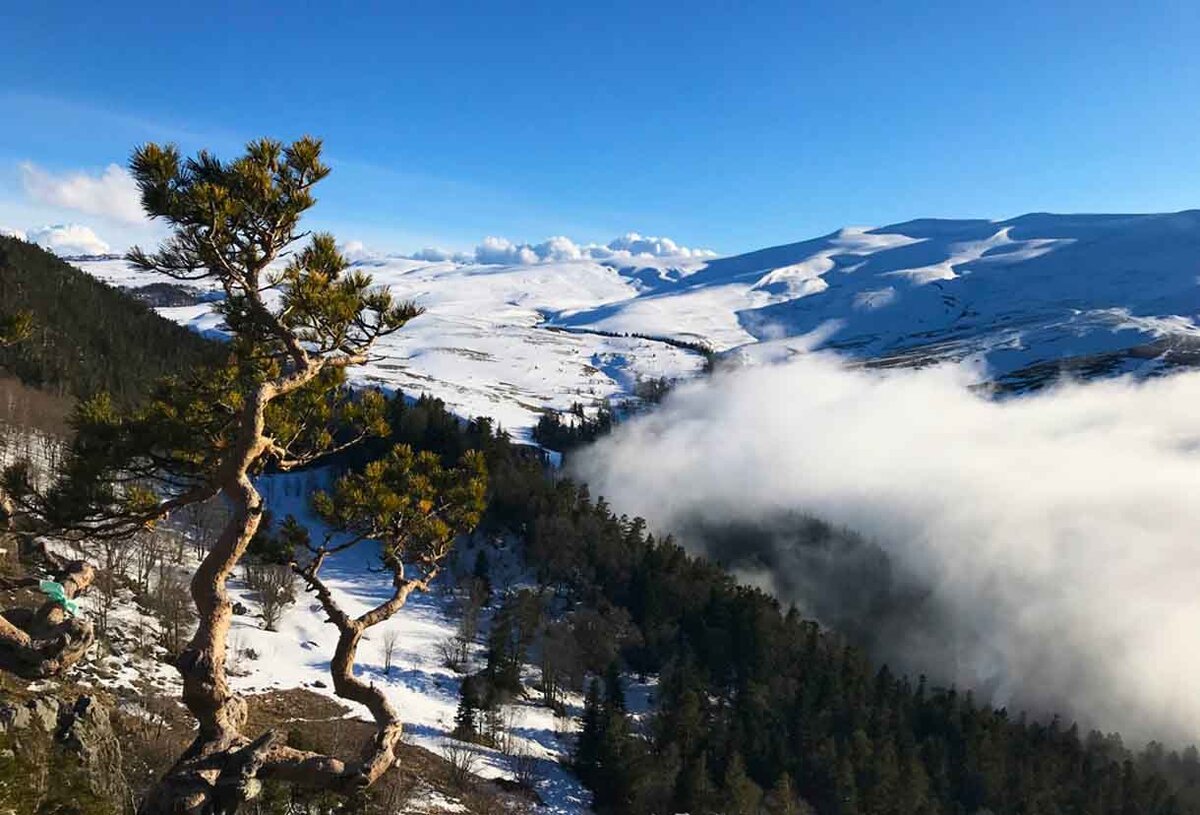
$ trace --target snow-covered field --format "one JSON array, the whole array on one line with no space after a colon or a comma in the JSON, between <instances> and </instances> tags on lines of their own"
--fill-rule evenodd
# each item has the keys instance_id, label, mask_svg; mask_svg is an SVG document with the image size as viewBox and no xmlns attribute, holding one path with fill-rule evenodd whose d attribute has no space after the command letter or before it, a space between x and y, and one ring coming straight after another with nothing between
<instances>
[{"instance_id":1,"label":"snow-covered field","mask_svg":"<svg viewBox=\"0 0 1200 815\"><path fill-rule=\"evenodd\" d=\"M356 674L385 689L404 719L406 741L441 754L454 726L462 676L445 666L438 646L455 636L459 621L450 592L453 576L447 571L429 593L414 594L396 617L372 629L360 647ZM315 598L298 591L298 602L286 610L275 632L263 630L257 616L237 616L230 637L236 651L256 653L255 659L238 658L235 688L250 691L306 687L331 695L329 664L337 639L337 629L327 622ZM513 742L509 753L531 756L538 764L537 791L546 803L541 812L558 815L586 812L590 794L561 763L570 753L569 733L574 732L575 721L557 718L551 709L531 700L506 706L504 713ZM378 547L368 542L329 558L321 575L347 613L356 616L391 597L390 577L379 571ZM323 487L320 471L276 475L260 479L260 490L277 517L293 514L320 537L322 525L307 508L311 493ZM494 549L488 552L493 583L499 590L516 588L524 581L514 552L506 559ZM480 746L477 776L514 778L512 757ZM397 643L391 672L384 671L383 644L389 633L395 633ZM459 563L472 565L479 541L462 543L456 554ZM258 604L242 584L234 584L230 594L253 610ZM483 667L482 642L477 642L471 656L472 671ZM356 712L368 719L366 709Z\"/></svg>"},{"instance_id":2,"label":"snow-covered field","mask_svg":"<svg viewBox=\"0 0 1200 815\"><path fill-rule=\"evenodd\" d=\"M465 746L451 739L463 675L445 666L440 647L459 631L452 570L443 574L428 593L414 595L394 618L372 629L359 648L355 674L384 689L404 720L405 741L443 756L451 745ZM337 641L337 628L327 623L318 603L296 583L297 602L285 610L274 632L263 629L256 595L242 582L240 569L229 585L232 602L248 611L234 616L229 643L229 672L234 689L248 694L302 687L335 698L328 667ZM565 766L582 707L582 696L567 694L567 716L560 717L533 695L504 706L501 713L508 739L505 752L475 745L474 773L483 778L517 779L519 762L536 764L534 789L544 803L535 810L548 815L578 815L589 811L590 794ZM159 619L135 602L132 592L123 588L111 610L106 640L113 653L84 660L72 678L138 694L148 687L168 698L179 697L180 679L156 641ZM390 597L390 579L378 570L378 546L367 542L329 558L321 573L340 605L355 616ZM320 536L324 527L307 509L311 493L328 485L321 470L261 477L257 485L277 518L292 513ZM528 585L516 552L469 540L458 547L457 562L469 568L479 546L489 546L490 577L496 593ZM470 671L483 668L486 631L496 603L484 609L470 659ZM94 590L80 598L81 613L98 620L100 597ZM55 543L63 554L97 561L96 552ZM196 555L189 546L175 571L184 576L195 567ZM390 671L385 669L384 643L390 633L396 638ZM421 812L458 812L451 800L439 809L424 799ZM647 707L648 687L631 686L631 698ZM351 708L349 716L370 720L368 710L339 699ZM537 669L527 666L525 685L537 680Z\"/></svg>"},{"instance_id":3,"label":"snow-covered field","mask_svg":"<svg viewBox=\"0 0 1200 815\"><path fill-rule=\"evenodd\" d=\"M702 355L666 343L635 337L613 337L575 331L549 330L557 314L637 297L638 283L617 268L588 260L504 266L431 263L402 258L359 261L379 285L387 285L398 298L417 302L427 310L398 333L382 340L373 363L352 372L357 382L437 395L462 416L489 416L521 438L546 409L567 410L575 401L590 405L631 394L639 379L695 375L705 363ZM162 281L159 277L131 271L121 260L80 261L82 269L117 286L134 287ZM217 331L217 321L206 304L158 309L164 316L203 331ZM645 260L656 270L674 268L657 259ZM695 269L700 263L679 259L684 266Z\"/></svg>"},{"instance_id":4,"label":"snow-covered field","mask_svg":"<svg viewBox=\"0 0 1200 815\"><path fill-rule=\"evenodd\" d=\"M377 360L355 374L362 381L435 394L464 416L489 415L520 438L544 410L630 395L639 377L691 377L703 367L702 356L658 339L704 343L730 356L752 362L824 346L860 358L892 358L907 364L963 360L986 366L992 376L1002 377L1041 363L1107 355L1120 357L1108 371L1155 370L1164 354L1194 353L1200 341L1200 211L1158 215L1027 215L1003 221L926 219L874 229L850 228L819 238L725 258L665 257L553 260L502 265L380 257L357 261L381 284L428 311L381 345ZM118 259L79 262L82 269L117 285L134 287L162 280L129 269ZM205 331L218 327L207 305L160 309L165 316Z\"/></svg>"}]
</instances>

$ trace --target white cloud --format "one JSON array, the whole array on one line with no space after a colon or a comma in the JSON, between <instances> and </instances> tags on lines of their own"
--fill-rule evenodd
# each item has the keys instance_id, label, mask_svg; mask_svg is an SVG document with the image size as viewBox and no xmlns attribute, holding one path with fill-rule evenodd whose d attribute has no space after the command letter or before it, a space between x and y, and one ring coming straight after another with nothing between
<instances>
[{"instance_id":1,"label":"white cloud","mask_svg":"<svg viewBox=\"0 0 1200 815\"><path fill-rule=\"evenodd\" d=\"M23 240L27 240L27 236L24 230L6 227L0 227L0 235L10 237L14 237Z\"/></svg>"},{"instance_id":2,"label":"white cloud","mask_svg":"<svg viewBox=\"0 0 1200 815\"><path fill-rule=\"evenodd\" d=\"M618 253L627 253L631 256L672 257L676 256L695 258L715 257L717 253L707 249L693 249L679 245L669 237L643 236L635 232L630 232L606 244L606 248Z\"/></svg>"},{"instance_id":3,"label":"white cloud","mask_svg":"<svg viewBox=\"0 0 1200 815\"><path fill-rule=\"evenodd\" d=\"M463 262L470 262L474 260L473 256L460 252L455 252L435 247L426 247L410 255L412 259L430 262L444 262L448 261Z\"/></svg>"},{"instance_id":4,"label":"white cloud","mask_svg":"<svg viewBox=\"0 0 1200 815\"><path fill-rule=\"evenodd\" d=\"M705 249L693 249L681 246L669 238L648 236L630 232L605 244L580 244L565 236L553 236L538 244L517 243L501 237L488 236L469 253L456 253L441 249L427 248L412 254L411 258L434 262L449 261L486 264L521 265L587 259L606 260L610 259L631 260L638 258L662 258L703 259L717 256L715 252Z\"/></svg>"},{"instance_id":5,"label":"white cloud","mask_svg":"<svg viewBox=\"0 0 1200 815\"><path fill-rule=\"evenodd\" d=\"M24 238L62 256L81 255L96 255L109 253L109 244L104 241L89 227L77 224L59 224L30 229Z\"/></svg>"},{"instance_id":6,"label":"white cloud","mask_svg":"<svg viewBox=\"0 0 1200 815\"><path fill-rule=\"evenodd\" d=\"M475 249L475 259L478 263L487 264L502 264L509 265L530 264L538 262L539 258L530 244L515 244L506 239L492 236L487 236Z\"/></svg>"},{"instance_id":7,"label":"white cloud","mask_svg":"<svg viewBox=\"0 0 1200 815\"><path fill-rule=\"evenodd\" d=\"M757 524L799 511L861 533L887 553L892 577L923 602L885 617L853 607L870 596L867 583L845 585L822 602L819 569L837 550L808 551L781 536L777 544L743 536L738 545L758 548L760 566L744 575L817 613L820 601L833 619L857 612L869 632L885 631L879 657L976 690L990 701L1079 718L1084 727L1118 728L1130 736L1193 740L1200 731L1200 698L1187 678L1200 674L1200 651L1193 646L1200 627L1200 549L1194 540L1200 524L1200 441L1193 408L1200 398L1200 371L1138 383L1117 379L996 402L973 391L979 372L954 367L884 373L846 369L832 359L806 354L786 364L748 368L677 389L657 411L622 425L614 435L576 456L576 471L619 512L645 515L656 528L686 531L690 522ZM713 545L709 538L687 540L690 546Z\"/></svg>"},{"instance_id":8,"label":"white cloud","mask_svg":"<svg viewBox=\"0 0 1200 815\"><path fill-rule=\"evenodd\" d=\"M553 236L534 248L535 252L542 261L559 261L583 259L586 249L581 247L565 236Z\"/></svg>"},{"instance_id":9,"label":"white cloud","mask_svg":"<svg viewBox=\"0 0 1200 815\"><path fill-rule=\"evenodd\" d=\"M30 162L20 164L22 182L26 193L38 203L81 212L128 224L142 225L147 222L141 206L139 190L134 180L125 169L113 163L97 175L80 172L57 174L45 170Z\"/></svg>"},{"instance_id":10,"label":"white cloud","mask_svg":"<svg viewBox=\"0 0 1200 815\"><path fill-rule=\"evenodd\" d=\"M339 249L342 255L351 263L369 261L377 258L376 254L367 249L364 243L358 240L351 240L340 245Z\"/></svg>"}]
</instances>

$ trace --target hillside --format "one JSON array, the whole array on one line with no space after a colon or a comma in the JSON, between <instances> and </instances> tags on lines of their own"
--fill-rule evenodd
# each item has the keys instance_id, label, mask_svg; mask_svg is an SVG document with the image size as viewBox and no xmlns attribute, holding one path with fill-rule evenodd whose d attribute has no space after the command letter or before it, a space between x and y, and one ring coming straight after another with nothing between
<instances>
[{"instance_id":1,"label":"hillside","mask_svg":"<svg viewBox=\"0 0 1200 815\"><path fill-rule=\"evenodd\" d=\"M1013 377L1041 364L1108 357L1111 371L1143 370L1193 353L1199 335L1194 319L1200 308L1200 210L1160 215L1068 215L1030 214L1002 221L921 219L874 229L846 229L820 238L713 261L696 273L658 285L633 300L560 315L562 325L678 336L701 336L719 349L754 359L793 347L825 347L858 357L916 364L944 360L972 360L984 364L993 378ZM725 319L719 331L710 328L717 317Z\"/></svg>"},{"instance_id":2,"label":"hillside","mask_svg":"<svg viewBox=\"0 0 1200 815\"><path fill-rule=\"evenodd\" d=\"M1160 215L1027 215L1002 221L924 219L873 229L849 228L823 237L720 259L626 257L499 265L429 262L386 256L359 262L379 282L427 307L427 313L382 345L380 359L359 373L359 380L433 393L462 415L489 415L519 434L535 424L540 412L632 395L640 379L689 377L703 368L705 358L689 344L707 345L725 356L754 362L818 346L890 366L962 360L986 367L984 376L1021 389L1036 386L1067 370L1088 375L1132 372L1145 376L1195 360L1200 333L1194 319L1200 308L1200 210ZM88 260L80 268L116 285L139 289L154 281L115 260ZM205 331L216 327L207 306L201 303L160 307L162 315Z\"/></svg>"},{"instance_id":3,"label":"hillside","mask_svg":"<svg viewBox=\"0 0 1200 815\"><path fill-rule=\"evenodd\" d=\"M158 316L149 307L74 267L42 248L15 238L0 236L0 313L31 312L35 331L28 341L9 347L0 347L0 368L13 374L24 383L58 395L81 397L105 390L121 403L137 400L157 378L187 369L209 351L212 344Z\"/></svg>"}]
</instances>

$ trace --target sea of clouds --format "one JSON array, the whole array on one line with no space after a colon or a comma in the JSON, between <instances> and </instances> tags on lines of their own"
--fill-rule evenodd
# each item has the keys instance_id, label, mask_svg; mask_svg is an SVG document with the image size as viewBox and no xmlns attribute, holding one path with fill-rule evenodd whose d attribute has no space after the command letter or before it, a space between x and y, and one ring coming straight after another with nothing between
<instances>
[{"instance_id":1,"label":"sea of clouds","mask_svg":"<svg viewBox=\"0 0 1200 815\"><path fill-rule=\"evenodd\" d=\"M1200 372L1138 382L1123 379L1064 385L1039 394L998 400L976 387L984 373L965 366L882 372L848 367L831 355L805 354L782 364L743 368L678 388L658 410L624 424L613 435L575 457L574 472L621 512L644 515L659 531L684 531L684 545L703 549L706 541L685 531L713 524L769 525L803 512L859 534L885 553L891 580L923 608L894 620L866 620L887 633L870 645L877 657L905 670L926 672L936 681L977 689L990 702L1076 718L1082 725L1119 730L1138 739L1196 740L1200 732ZM870 586L848 582L821 593L798 570L812 570L812 560L786 550L788 538L765 532L742 575L809 611L844 618L855 613Z\"/></svg>"}]
</instances>

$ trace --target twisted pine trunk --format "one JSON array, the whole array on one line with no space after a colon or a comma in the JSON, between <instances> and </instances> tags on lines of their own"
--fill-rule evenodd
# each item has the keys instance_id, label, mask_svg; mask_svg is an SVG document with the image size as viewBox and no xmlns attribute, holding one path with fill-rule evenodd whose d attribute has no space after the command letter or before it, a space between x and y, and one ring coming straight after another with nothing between
<instances>
[{"instance_id":1,"label":"twisted pine trunk","mask_svg":"<svg viewBox=\"0 0 1200 815\"><path fill-rule=\"evenodd\" d=\"M251 743L241 733L246 720L246 702L230 689L225 669L232 608L226 584L262 522L263 500L249 477L250 470L269 444L264 434L264 412L276 389L261 384L249 398L242 417L242 428L219 476L220 493L229 503L233 512L226 526L193 575L189 586L198 616L197 630L175 663L183 679L183 702L197 721L197 734L191 746L146 798L139 811L143 815L218 815L235 812L239 803L257 792L255 779L265 744Z\"/></svg>"},{"instance_id":2,"label":"twisted pine trunk","mask_svg":"<svg viewBox=\"0 0 1200 815\"><path fill-rule=\"evenodd\" d=\"M389 767L400 738L400 722L382 694L352 678L354 652L365 625L360 628L346 651L339 641L342 678L335 667L335 687L349 688L350 698L364 701L380 721L379 758L354 766L332 757L296 750L281 744L277 733L270 731L251 741L242 733L247 713L245 701L234 693L228 684L225 667L232 608L226 585L262 521L263 501L248 475L254 465L272 446L265 432L265 410L271 400L303 386L321 372L321 363L310 362L286 378L257 386L249 398L242 417L242 428L217 478L221 493L233 507L231 519L192 577L190 589L198 615L198 629L175 663L183 679L183 702L198 722L197 734L191 746L149 794L139 809L139 815L233 815L242 803L257 796L261 786L259 776L276 778L309 787L347 789L370 784Z\"/></svg>"}]
</instances>

